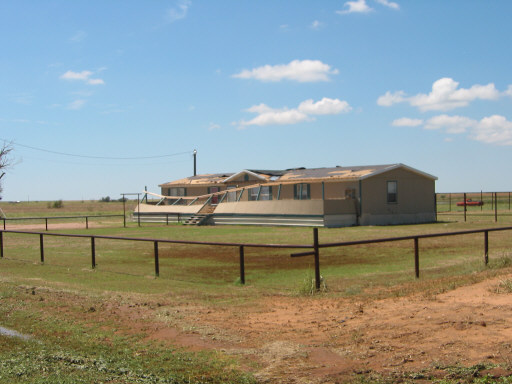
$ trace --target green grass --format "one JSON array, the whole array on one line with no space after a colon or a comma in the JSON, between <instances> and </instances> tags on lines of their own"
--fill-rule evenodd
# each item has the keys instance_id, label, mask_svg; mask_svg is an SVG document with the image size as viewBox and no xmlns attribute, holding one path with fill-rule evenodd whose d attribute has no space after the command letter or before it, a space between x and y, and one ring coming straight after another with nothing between
<instances>
[{"instance_id":1,"label":"green grass","mask_svg":"<svg viewBox=\"0 0 512 384\"><path fill-rule=\"evenodd\" d=\"M102 306L101 298L87 295L77 295L80 305L72 306L62 301L62 296L51 291L26 289L9 284L2 283L0 297L2 301L0 308L0 316L2 325L33 336L29 341L13 337L0 336L0 383L154 383L250 383L255 382L250 376L234 369L234 361L219 353L211 352L194 353L181 350L171 346L146 341L144 333L127 334L120 332L121 325L114 322L94 317L94 309Z\"/></svg>"}]
</instances>

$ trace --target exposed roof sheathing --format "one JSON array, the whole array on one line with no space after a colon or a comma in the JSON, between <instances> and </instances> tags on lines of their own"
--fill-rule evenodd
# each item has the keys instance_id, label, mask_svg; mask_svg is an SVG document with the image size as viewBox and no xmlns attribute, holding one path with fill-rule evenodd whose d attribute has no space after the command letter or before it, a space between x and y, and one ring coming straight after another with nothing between
<instances>
[{"instance_id":1,"label":"exposed roof sheathing","mask_svg":"<svg viewBox=\"0 0 512 384\"><path fill-rule=\"evenodd\" d=\"M437 177L423 172L403 164L399 163L397 164L360 166L321 168L298 168L286 170L244 170L236 173L218 174L209 174L193 176L160 185L160 187L165 187L195 185L207 185L227 183L238 176L244 173L257 176L257 179L270 181L277 184L281 183L300 182L330 181L345 180L362 180L382 173L401 168L433 180L437 180Z\"/></svg>"}]
</instances>

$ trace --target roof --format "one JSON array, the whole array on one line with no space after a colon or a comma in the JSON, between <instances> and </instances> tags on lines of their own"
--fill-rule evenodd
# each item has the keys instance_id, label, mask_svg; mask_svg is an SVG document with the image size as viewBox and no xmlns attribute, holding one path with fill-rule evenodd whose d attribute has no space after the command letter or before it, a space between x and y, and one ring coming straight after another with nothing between
<instances>
[{"instance_id":1,"label":"roof","mask_svg":"<svg viewBox=\"0 0 512 384\"><path fill-rule=\"evenodd\" d=\"M437 180L437 177L400 163L395 164L360 166L351 166L345 167L339 166L327 168L296 168L285 170L251 170L247 169L236 173L212 174L198 175L178 180L160 185L160 187L168 187L180 185L206 185L227 183L238 176L245 173L250 174L263 181L282 182L302 182L350 180L362 180L382 173L401 168L433 180Z\"/></svg>"}]
</instances>

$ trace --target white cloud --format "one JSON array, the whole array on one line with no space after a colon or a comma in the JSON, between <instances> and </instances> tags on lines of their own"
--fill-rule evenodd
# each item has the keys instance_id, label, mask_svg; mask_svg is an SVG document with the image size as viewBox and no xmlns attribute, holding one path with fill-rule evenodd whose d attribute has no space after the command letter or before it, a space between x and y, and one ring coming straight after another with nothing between
<instances>
[{"instance_id":1,"label":"white cloud","mask_svg":"<svg viewBox=\"0 0 512 384\"><path fill-rule=\"evenodd\" d=\"M473 130L470 136L473 140L479 141L490 144L505 145L512 145L512 122L507 120L504 116L496 115L491 115L493 116L483 118Z\"/></svg>"},{"instance_id":2,"label":"white cloud","mask_svg":"<svg viewBox=\"0 0 512 384\"><path fill-rule=\"evenodd\" d=\"M392 93L388 90L385 95L379 97L376 103L380 106L392 106L392 105L403 101L406 100L404 91L399 91Z\"/></svg>"},{"instance_id":3,"label":"white cloud","mask_svg":"<svg viewBox=\"0 0 512 384\"><path fill-rule=\"evenodd\" d=\"M367 13L373 11L373 8L369 7L366 3L366 0L357 0L353 1L349 1L345 2L344 7L348 9L336 11L336 13L340 14L359 13Z\"/></svg>"},{"instance_id":4,"label":"white cloud","mask_svg":"<svg viewBox=\"0 0 512 384\"><path fill-rule=\"evenodd\" d=\"M210 131L217 130L221 128L222 127L218 124L211 122L210 123L208 129Z\"/></svg>"},{"instance_id":5,"label":"white cloud","mask_svg":"<svg viewBox=\"0 0 512 384\"><path fill-rule=\"evenodd\" d=\"M183 19L187 16L188 10L191 4L191 0L182 0L177 2L176 7L168 9L165 17L168 22L172 23L178 20Z\"/></svg>"},{"instance_id":6,"label":"white cloud","mask_svg":"<svg viewBox=\"0 0 512 384\"><path fill-rule=\"evenodd\" d=\"M400 8L399 4L396 3L388 0L374 0L378 3L387 7L397 10L401 9Z\"/></svg>"},{"instance_id":7,"label":"white cloud","mask_svg":"<svg viewBox=\"0 0 512 384\"><path fill-rule=\"evenodd\" d=\"M77 43L78 43L82 41L87 37L87 33L83 31L78 31L77 33L68 39L72 42Z\"/></svg>"},{"instance_id":8,"label":"white cloud","mask_svg":"<svg viewBox=\"0 0 512 384\"><path fill-rule=\"evenodd\" d=\"M419 126L423 124L423 120L419 119L415 119L409 118L403 117L405 118L400 118L393 121L391 125L398 127L414 127Z\"/></svg>"},{"instance_id":9,"label":"white cloud","mask_svg":"<svg viewBox=\"0 0 512 384\"><path fill-rule=\"evenodd\" d=\"M346 101L342 101L338 99L324 98L316 103L311 99L300 103L298 107L293 109L284 108L278 109L272 108L264 104L255 105L247 109L248 112L255 113L259 115L248 121L241 121L235 124L241 128L253 125L259 126L276 125L290 125L300 123L306 121L311 121L315 119L310 115L330 115L348 112L352 109Z\"/></svg>"},{"instance_id":10,"label":"white cloud","mask_svg":"<svg viewBox=\"0 0 512 384\"><path fill-rule=\"evenodd\" d=\"M447 133L454 134L464 133L470 128L474 127L478 125L478 121L462 116L449 116L444 114L437 116L431 118L426 121L424 128L432 130L444 129Z\"/></svg>"},{"instance_id":11,"label":"white cloud","mask_svg":"<svg viewBox=\"0 0 512 384\"><path fill-rule=\"evenodd\" d=\"M323 98L323 99L315 103L312 99L307 100L301 103L298 108L299 111L307 114L318 115L337 114L351 111L352 108L350 106L346 101L342 101L338 99Z\"/></svg>"},{"instance_id":12,"label":"white cloud","mask_svg":"<svg viewBox=\"0 0 512 384\"><path fill-rule=\"evenodd\" d=\"M504 116L496 115L485 117L480 120L473 119L463 116L451 116L443 114L429 119L423 124L422 120L405 118L395 120L391 125L398 126L418 126L423 125L423 129L436 130L441 130L449 134L459 134L468 133L470 139L488 144L501 145L512 145L512 121L508 121Z\"/></svg>"},{"instance_id":13,"label":"white cloud","mask_svg":"<svg viewBox=\"0 0 512 384\"><path fill-rule=\"evenodd\" d=\"M80 72L76 72L69 70L68 71L61 75L60 78L61 79L69 81L82 81L88 84L93 85L101 85L105 84L103 79L95 78L90 78L93 74L93 72L86 70Z\"/></svg>"},{"instance_id":14,"label":"white cloud","mask_svg":"<svg viewBox=\"0 0 512 384\"><path fill-rule=\"evenodd\" d=\"M433 83L432 90L429 94L418 94L411 97L406 97L405 91L400 91L392 93L388 91L385 95L378 97L377 104L381 106L390 106L397 103L406 102L422 111L429 111L434 110L445 111L469 105L469 103L477 99L486 100L496 100L501 96L500 92L496 89L493 83L485 85L474 85L469 89L458 88L459 83L450 78L441 78Z\"/></svg>"},{"instance_id":15,"label":"white cloud","mask_svg":"<svg viewBox=\"0 0 512 384\"><path fill-rule=\"evenodd\" d=\"M277 65L267 65L249 70L245 70L232 76L235 78L248 79L252 78L257 80L275 82L283 80L288 80L302 82L307 82L328 81L330 75L338 74L338 69L331 69L331 66L318 60L294 60L287 64Z\"/></svg>"},{"instance_id":16,"label":"white cloud","mask_svg":"<svg viewBox=\"0 0 512 384\"><path fill-rule=\"evenodd\" d=\"M68 104L67 109L74 110L78 110L82 108L85 105L86 101L87 100L80 99L78 100L76 100Z\"/></svg>"},{"instance_id":17,"label":"white cloud","mask_svg":"<svg viewBox=\"0 0 512 384\"><path fill-rule=\"evenodd\" d=\"M316 30L323 26L323 23L317 20L314 20L311 24L310 26L311 28Z\"/></svg>"}]
</instances>

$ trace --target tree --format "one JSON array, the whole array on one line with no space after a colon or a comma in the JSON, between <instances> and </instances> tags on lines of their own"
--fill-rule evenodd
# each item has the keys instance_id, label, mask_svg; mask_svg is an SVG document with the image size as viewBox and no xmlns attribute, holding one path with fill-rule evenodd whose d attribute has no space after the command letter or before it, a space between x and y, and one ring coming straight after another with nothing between
<instances>
[{"instance_id":1,"label":"tree","mask_svg":"<svg viewBox=\"0 0 512 384\"><path fill-rule=\"evenodd\" d=\"M4 170L8 168L12 165L13 161L12 156L11 158L11 153L13 149L12 145L13 144L4 142L2 146L0 148L0 195L3 190L1 183L1 180L5 174Z\"/></svg>"}]
</instances>

